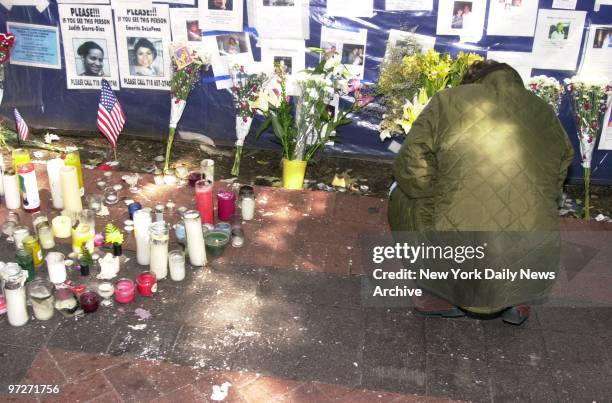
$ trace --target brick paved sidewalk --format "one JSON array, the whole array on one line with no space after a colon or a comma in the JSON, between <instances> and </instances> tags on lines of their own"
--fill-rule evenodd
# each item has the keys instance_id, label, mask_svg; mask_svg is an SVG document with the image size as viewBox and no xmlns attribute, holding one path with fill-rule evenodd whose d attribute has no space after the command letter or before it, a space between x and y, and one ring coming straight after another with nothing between
<instances>
[{"instance_id":1,"label":"brick paved sidewalk","mask_svg":"<svg viewBox=\"0 0 612 403\"><path fill-rule=\"evenodd\" d=\"M609 334L612 327L612 257L607 234L612 225L562 220L562 233L572 246L563 252L563 269L550 304L539 307L524 327L514 328L497 321L426 319L407 309L363 308L360 297L362 267L358 239L360 233L388 234L385 199L334 193L257 188L257 219L245 224L248 247L230 248L206 270L190 271L184 283L163 282L155 298L140 298L130 305L110 307L76 320L56 317L47 323L33 320L22 328L11 328L4 319L0 325L0 394L12 383L63 384L60 401L117 401L122 400L209 401L213 384L232 383L227 401L446 401L450 399L480 401L604 401L612 395L612 339ZM135 198L148 207L167 200L170 194L177 206L194 204L187 188L177 192L176 187L148 185L152 178L142 178L143 192ZM132 242L128 241L125 254L132 260L123 266L121 275L133 278L141 269L133 260ZM120 224L127 216L126 207L121 203L111 210L111 220ZM87 193L96 193L94 184L103 173L86 171ZM0 261L10 260L14 251L1 240ZM133 314L138 306L149 311L153 317L142 321ZM572 270L574 261L588 262L580 271ZM134 198L133 194L123 189L120 196ZM120 182L121 173L114 173L113 183ZM73 280L81 281L77 273L70 273ZM0 208L0 221L7 211Z\"/></svg>"}]
</instances>

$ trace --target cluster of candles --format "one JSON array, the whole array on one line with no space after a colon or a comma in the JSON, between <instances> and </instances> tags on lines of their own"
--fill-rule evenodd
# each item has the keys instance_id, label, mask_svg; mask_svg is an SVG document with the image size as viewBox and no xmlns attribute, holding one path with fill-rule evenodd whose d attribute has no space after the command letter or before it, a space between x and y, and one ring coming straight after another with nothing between
<instances>
[{"instance_id":1,"label":"cluster of candles","mask_svg":"<svg viewBox=\"0 0 612 403\"><path fill-rule=\"evenodd\" d=\"M182 281L185 277L186 253L181 249L169 250L170 226L164 219L164 206L173 211L174 203L156 206L155 210L143 207L137 202L127 201L130 226L136 240L136 259L139 265L149 266L148 270L139 274L136 280L121 278L115 282L105 281L79 286L69 286L67 266L73 264L64 254L52 250L55 246L55 238L72 238L72 249L75 256L81 253L84 245L90 252L94 252L95 228L95 216L104 204L112 205L118 202L117 189L105 196L95 195L88 196L89 209L83 208L82 199L84 192L80 158L77 151L47 161L47 171L53 208L62 212L51 220L40 212L40 196L34 167L26 150L13 150L11 168L4 170L4 162L0 153L0 195L4 194L5 204L9 210L23 209L31 213L34 232L31 236L29 228L20 224L19 215L10 210L2 230L16 246L16 263L0 264L0 278L4 295L0 297L0 314L7 313L9 323L14 326L22 326L28 322L27 299L29 299L35 316L38 320L51 320L55 309L66 315L71 315L80 307L86 313L96 312L99 305L112 305L112 296L117 303L124 304L133 302L137 290L139 295L149 297L156 293L158 281L169 277L174 281ZM195 188L196 210L179 209L181 219L175 226L180 243L179 227L183 230L182 238L188 252L189 263L194 267L205 266L208 256L220 256L231 238L232 246L239 247L245 242L240 222L253 219L255 212L255 198L252 186L243 186L239 193L240 215L236 211L236 194L225 189L216 193L218 222L215 226L213 195L214 165L213 160L203 160L200 172L188 172L185 167L177 167L176 172L180 185L188 184ZM116 266L114 273L118 272L119 258L109 254L98 261L102 272L110 265ZM138 174L123 176L133 192L137 192ZM46 262L48 278L35 278L35 268L41 267ZM101 180L97 184L99 189L107 190L106 182ZM86 273L81 270L83 276L89 275L89 267Z\"/></svg>"}]
</instances>

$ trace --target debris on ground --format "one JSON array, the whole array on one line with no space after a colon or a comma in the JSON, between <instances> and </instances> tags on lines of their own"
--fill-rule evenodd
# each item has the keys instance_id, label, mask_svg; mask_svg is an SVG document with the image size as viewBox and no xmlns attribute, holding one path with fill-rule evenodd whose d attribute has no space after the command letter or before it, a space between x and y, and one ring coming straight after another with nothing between
<instances>
[{"instance_id":1,"label":"debris on ground","mask_svg":"<svg viewBox=\"0 0 612 403\"><path fill-rule=\"evenodd\" d=\"M59 141L60 139L60 137L55 134L47 132L44 136L44 141L46 144L50 144L54 141Z\"/></svg>"},{"instance_id":2,"label":"debris on ground","mask_svg":"<svg viewBox=\"0 0 612 403\"><path fill-rule=\"evenodd\" d=\"M226 399L228 395L229 391L229 387L231 386L231 383L227 382L222 383L224 384L218 385L213 385L213 391L210 398L215 401L221 401Z\"/></svg>"},{"instance_id":3,"label":"debris on ground","mask_svg":"<svg viewBox=\"0 0 612 403\"><path fill-rule=\"evenodd\" d=\"M149 311L142 308L137 308L134 312L136 316L143 320L149 319L151 317L151 313Z\"/></svg>"},{"instance_id":4,"label":"debris on ground","mask_svg":"<svg viewBox=\"0 0 612 403\"><path fill-rule=\"evenodd\" d=\"M145 324L139 324L137 325L128 325L128 327L134 330L143 330L148 326Z\"/></svg>"}]
</instances>

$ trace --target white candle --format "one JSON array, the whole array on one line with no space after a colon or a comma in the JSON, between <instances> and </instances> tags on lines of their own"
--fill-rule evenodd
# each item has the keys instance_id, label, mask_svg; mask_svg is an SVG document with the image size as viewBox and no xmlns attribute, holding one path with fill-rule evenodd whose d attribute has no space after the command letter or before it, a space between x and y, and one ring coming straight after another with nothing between
<instances>
[{"instance_id":1,"label":"white candle","mask_svg":"<svg viewBox=\"0 0 612 403\"><path fill-rule=\"evenodd\" d=\"M54 301L53 294L47 289L43 287L37 287L30 291L30 297L34 314L37 320L43 321L48 320L52 318L54 313Z\"/></svg>"},{"instance_id":2,"label":"white candle","mask_svg":"<svg viewBox=\"0 0 612 403\"><path fill-rule=\"evenodd\" d=\"M136 241L137 262L141 265L149 265L150 261L150 247L149 243L150 241L149 228L152 221L150 211L142 209L135 212L133 216L134 226L134 233Z\"/></svg>"},{"instance_id":3,"label":"white candle","mask_svg":"<svg viewBox=\"0 0 612 403\"><path fill-rule=\"evenodd\" d=\"M185 276L185 258L183 252L180 250L175 250L170 252L169 257L169 264L170 276L173 281L180 281L184 280Z\"/></svg>"},{"instance_id":4,"label":"white candle","mask_svg":"<svg viewBox=\"0 0 612 403\"><path fill-rule=\"evenodd\" d=\"M21 208L21 197L19 187L18 177L12 169L8 169L4 174L3 178L4 190L5 202L7 209L12 210Z\"/></svg>"},{"instance_id":5,"label":"white candle","mask_svg":"<svg viewBox=\"0 0 612 403\"><path fill-rule=\"evenodd\" d=\"M248 198L244 197L241 202L241 211L243 220L248 221L248 220L252 220L254 218L255 206L255 199L253 198Z\"/></svg>"},{"instance_id":6,"label":"white candle","mask_svg":"<svg viewBox=\"0 0 612 403\"><path fill-rule=\"evenodd\" d=\"M214 160L210 159L205 159L201 161L201 169L202 179L207 180L214 182L214 168L215 164Z\"/></svg>"},{"instance_id":7,"label":"white candle","mask_svg":"<svg viewBox=\"0 0 612 403\"><path fill-rule=\"evenodd\" d=\"M66 209L78 213L83 209L82 204L78 179L77 170L75 166L65 166L60 168L60 177L62 197Z\"/></svg>"},{"instance_id":8,"label":"white candle","mask_svg":"<svg viewBox=\"0 0 612 403\"><path fill-rule=\"evenodd\" d=\"M49 252L46 257L47 267L50 281L55 284L59 284L65 282L67 277L65 264L64 263L65 256L59 252Z\"/></svg>"},{"instance_id":9,"label":"white candle","mask_svg":"<svg viewBox=\"0 0 612 403\"><path fill-rule=\"evenodd\" d=\"M165 279L168 273L168 243L151 243L150 260L150 271L155 274L158 280Z\"/></svg>"},{"instance_id":10,"label":"white candle","mask_svg":"<svg viewBox=\"0 0 612 403\"><path fill-rule=\"evenodd\" d=\"M185 229L187 241L187 246L189 253L190 264L194 266L204 266L207 262L204 239L201 221L199 213L194 210L185 213L184 215Z\"/></svg>"},{"instance_id":11,"label":"white candle","mask_svg":"<svg viewBox=\"0 0 612 403\"><path fill-rule=\"evenodd\" d=\"M62 196L62 191L60 175L60 170L64 165L64 160L60 158L56 158L48 161L47 164L47 171L49 179L49 184L52 198L53 208L60 210L64 208L64 204Z\"/></svg>"},{"instance_id":12,"label":"white candle","mask_svg":"<svg viewBox=\"0 0 612 403\"><path fill-rule=\"evenodd\" d=\"M51 249L55 247L55 245L53 233L52 229L47 225L46 225L39 227L38 233L39 241L43 249Z\"/></svg>"},{"instance_id":13,"label":"white candle","mask_svg":"<svg viewBox=\"0 0 612 403\"><path fill-rule=\"evenodd\" d=\"M52 224L53 234L58 238L67 238L71 237L71 218L66 216L61 215L56 217L52 219Z\"/></svg>"},{"instance_id":14,"label":"white candle","mask_svg":"<svg viewBox=\"0 0 612 403\"><path fill-rule=\"evenodd\" d=\"M7 310L7 318L10 325L15 326L21 326L26 324L29 319L26 303L26 291L24 285L25 278L24 273L16 263L9 263L5 269L6 281L4 288Z\"/></svg>"}]
</instances>

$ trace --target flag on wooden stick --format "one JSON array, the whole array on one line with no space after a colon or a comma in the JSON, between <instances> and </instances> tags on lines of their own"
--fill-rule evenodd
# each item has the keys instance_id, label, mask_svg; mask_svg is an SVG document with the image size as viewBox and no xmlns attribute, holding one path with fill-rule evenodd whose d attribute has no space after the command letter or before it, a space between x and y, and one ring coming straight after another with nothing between
<instances>
[{"instance_id":1,"label":"flag on wooden stick","mask_svg":"<svg viewBox=\"0 0 612 403\"><path fill-rule=\"evenodd\" d=\"M18 133L18 138L22 141L26 142L29 136L29 129L25 121L21 115L15 107L14 112L15 120L16 124L16 128Z\"/></svg>"},{"instance_id":2,"label":"flag on wooden stick","mask_svg":"<svg viewBox=\"0 0 612 403\"><path fill-rule=\"evenodd\" d=\"M118 138L123 128L126 119L119 102L111 88L107 80L103 79L97 118L97 125L99 129L109 141L115 151Z\"/></svg>"}]
</instances>

